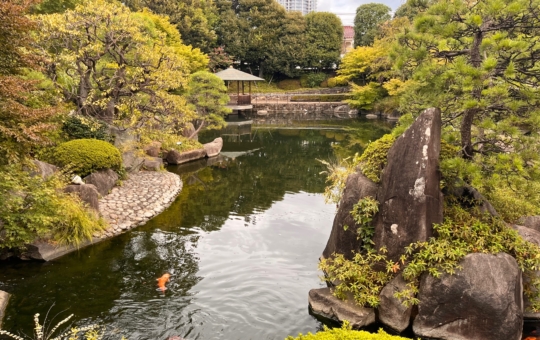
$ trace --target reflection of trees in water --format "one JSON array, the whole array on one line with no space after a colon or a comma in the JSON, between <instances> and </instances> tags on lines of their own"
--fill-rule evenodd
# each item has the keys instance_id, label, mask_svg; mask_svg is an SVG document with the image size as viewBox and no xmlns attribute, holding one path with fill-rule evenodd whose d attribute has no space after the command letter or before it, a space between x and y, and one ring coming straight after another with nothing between
<instances>
[{"instance_id":1,"label":"reflection of trees in water","mask_svg":"<svg viewBox=\"0 0 540 340\"><path fill-rule=\"evenodd\" d=\"M324 191L325 177L320 174L326 167L316 159L330 159L347 157L361 151L370 140L374 140L389 130L387 126L376 127L372 122L357 122L350 130L310 129L255 129L251 135L244 135L237 138L225 139L224 153L258 149L233 159L228 159L201 170L186 173L180 172L184 182L183 190L173 207L157 218L166 219L172 224L185 228L198 227L205 231L218 230L230 214L246 216L257 210L267 210L275 201L280 201L287 192L299 192L320 193ZM219 132L211 132L201 136L201 140L211 140L219 135ZM171 172L176 168L170 167Z\"/></svg>"}]
</instances>

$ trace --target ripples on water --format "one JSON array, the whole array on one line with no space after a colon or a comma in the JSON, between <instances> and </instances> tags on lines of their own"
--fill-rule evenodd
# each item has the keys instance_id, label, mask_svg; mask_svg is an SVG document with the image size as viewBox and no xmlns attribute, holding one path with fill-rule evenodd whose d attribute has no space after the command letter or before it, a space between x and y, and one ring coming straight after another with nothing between
<instances>
[{"instance_id":1,"label":"ripples on water","mask_svg":"<svg viewBox=\"0 0 540 340\"><path fill-rule=\"evenodd\" d=\"M363 138L352 137L340 130L256 130L251 136L227 137L223 151L234 158L223 159L205 168L194 163L168 169L183 174L184 189L173 205L146 225L125 234L49 263L14 262L0 265L0 288L14 294L10 302L4 325L6 329L31 332L33 314L39 312L44 315L53 304L52 313L62 312L55 321L73 312L77 326L95 322L107 325L109 339L120 339L122 335L130 339L166 339L171 336L181 336L189 339L282 339L291 334L318 330L320 323L308 314L307 295L309 289L323 286L318 277L317 263L331 229L335 206L326 204L322 195L325 186L322 165L316 159L331 159L360 151L367 141L381 135L386 129L362 125L368 133ZM156 278L169 271L172 276L165 293L156 290ZM214 139L209 133L204 141Z\"/></svg>"}]
</instances>

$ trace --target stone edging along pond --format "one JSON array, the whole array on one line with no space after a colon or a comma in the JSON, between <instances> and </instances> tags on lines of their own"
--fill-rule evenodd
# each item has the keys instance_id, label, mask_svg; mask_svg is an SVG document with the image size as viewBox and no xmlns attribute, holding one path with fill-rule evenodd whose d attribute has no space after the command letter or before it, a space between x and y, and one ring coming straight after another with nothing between
<instances>
[{"instance_id":1,"label":"stone edging along pond","mask_svg":"<svg viewBox=\"0 0 540 340\"><path fill-rule=\"evenodd\" d=\"M170 206L182 189L182 181L178 175L170 172L143 171L130 174L128 179L123 182L122 186L114 187L109 194L105 196L99 201L100 211L103 217L109 224L109 228L101 233L95 233L92 240L81 243L78 248L74 245L62 246L56 246L46 242L37 242L28 246L26 257L33 259L49 261L79 249L99 242L127 231L135 227L145 224L148 220L157 215Z\"/></svg>"}]
</instances>

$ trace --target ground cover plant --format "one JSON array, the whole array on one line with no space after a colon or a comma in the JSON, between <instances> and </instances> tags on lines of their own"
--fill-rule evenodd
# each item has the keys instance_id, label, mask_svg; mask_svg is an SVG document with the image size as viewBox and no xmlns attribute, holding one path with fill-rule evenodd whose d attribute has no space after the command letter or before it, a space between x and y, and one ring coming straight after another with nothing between
<instances>
[{"instance_id":1,"label":"ground cover plant","mask_svg":"<svg viewBox=\"0 0 540 340\"><path fill-rule=\"evenodd\" d=\"M348 322L344 322L341 328L337 328L329 329L328 327L324 326L323 330L314 334L310 333L303 335L301 334L297 337L288 336L285 340L407 340L408 338L401 337L388 334L381 329L376 333L371 333L364 331L352 330Z\"/></svg>"}]
</instances>

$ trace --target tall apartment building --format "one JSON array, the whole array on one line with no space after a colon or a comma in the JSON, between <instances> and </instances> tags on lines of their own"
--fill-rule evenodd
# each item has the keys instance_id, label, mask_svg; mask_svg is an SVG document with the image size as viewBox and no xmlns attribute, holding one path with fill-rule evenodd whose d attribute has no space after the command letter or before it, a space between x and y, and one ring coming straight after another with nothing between
<instances>
[{"instance_id":1,"label":"tall apartment building","mask_svg":"<svg viewBox=\"0 0 540 340\"><path fill-rule=\"evenodd\" d=\"M317 0L276 0L288 11L300 11L303 15L316 11L317 7Z\"/></svg>"}]
</instances>

